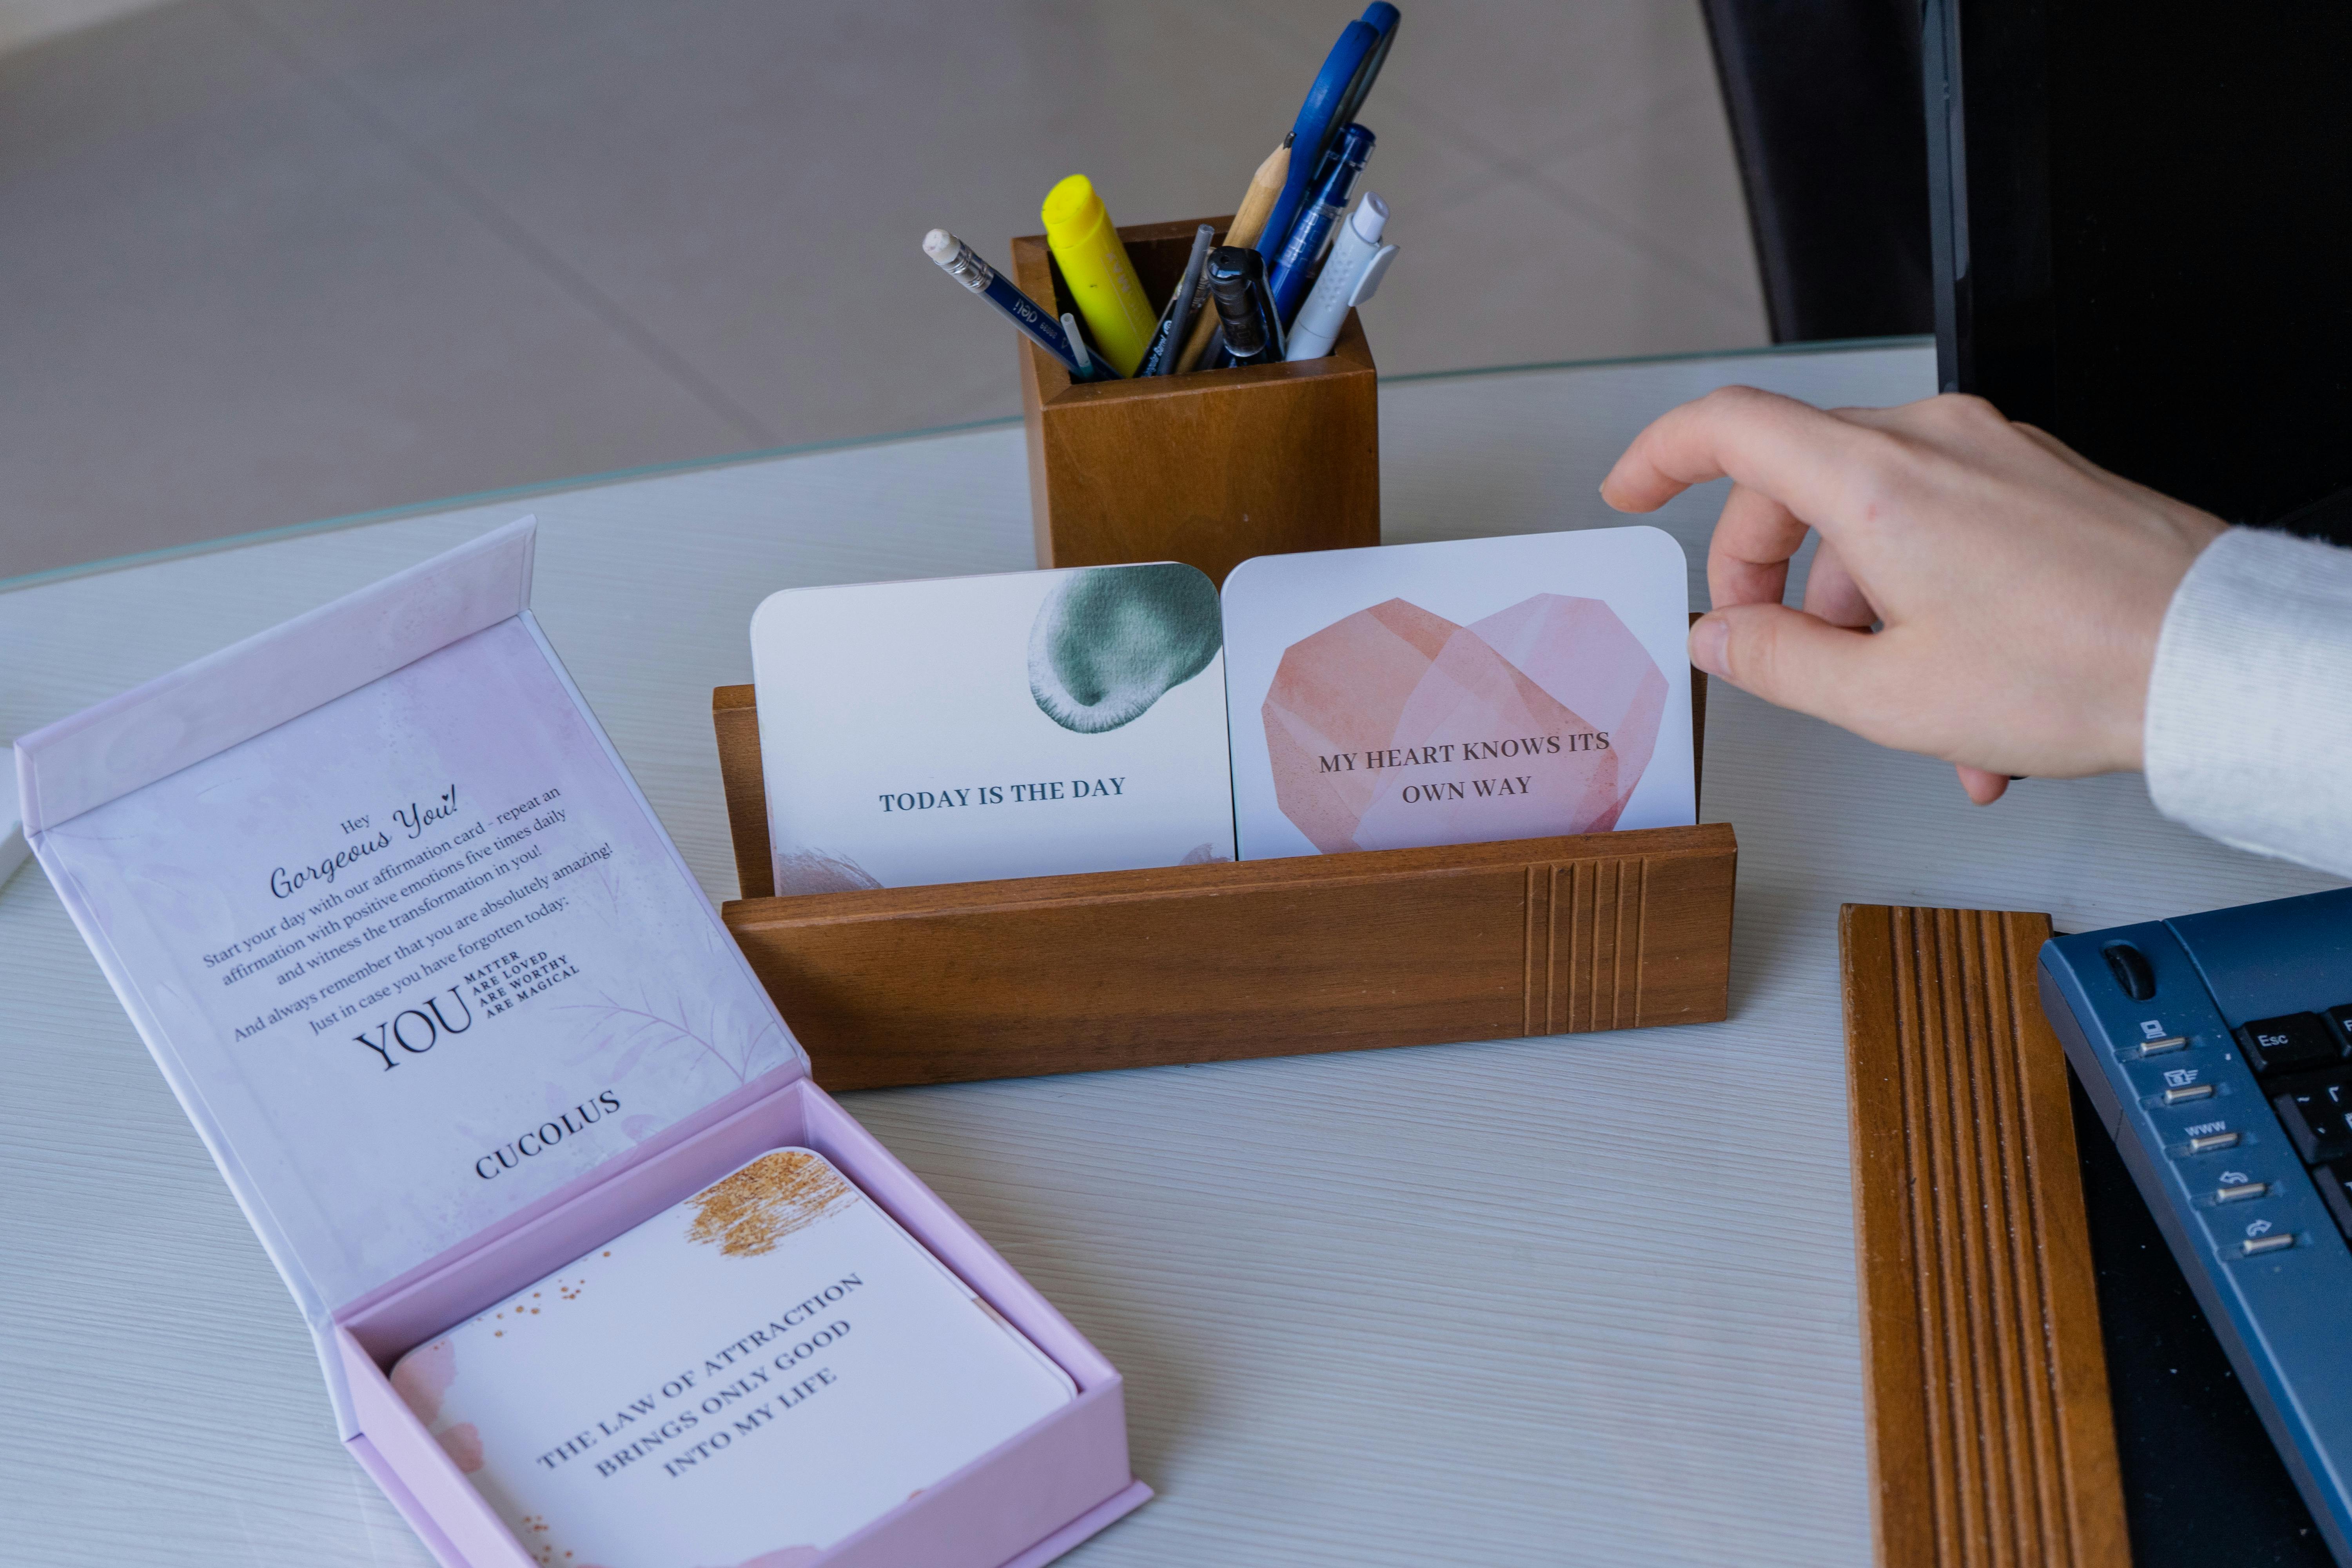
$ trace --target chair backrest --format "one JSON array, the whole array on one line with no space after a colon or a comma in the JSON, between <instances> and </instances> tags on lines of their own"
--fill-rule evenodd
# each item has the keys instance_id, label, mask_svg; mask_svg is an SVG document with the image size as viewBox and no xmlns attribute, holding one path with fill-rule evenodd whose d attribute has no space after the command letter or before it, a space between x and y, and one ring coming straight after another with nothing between
<instances>
[{"instance_id":1,"label":"chair backrest","mask_svg":"<svg viewBox=\"0 0 2352 1568\"><path fill-rule=\"evenodd\" d=\"M1917 0L1701 0L1738 154L1773 337L1779 342L1927 333L1934 331L1926 134Z\"/></svg>"}]
</instances>

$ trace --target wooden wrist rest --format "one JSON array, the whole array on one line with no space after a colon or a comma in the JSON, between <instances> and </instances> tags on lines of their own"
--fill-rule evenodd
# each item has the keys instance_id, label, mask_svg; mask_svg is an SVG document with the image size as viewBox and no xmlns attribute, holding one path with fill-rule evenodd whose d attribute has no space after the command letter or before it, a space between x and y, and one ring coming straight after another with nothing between
<instances>
[{"instance_id":1,"label":"wooden wrist rest","mask_svg":"<svg viewBox=\"0 0 2352 1568\"><path fill-rule=\"evenodd\" d=\"M1851 905L1842 910L1840 932L1849 1076L1858 1277L1877 1563L1883 1568L2128 1568L2129 1552L2093 1265L2063 1049L2039 1007L2034 965L2051 923L2043 914Z\"/></svg>"},{"instance_id":2,"label":"wooden wrist rest","mask_svg":"<svg viewBox=\"0 0 2352 1568\"><path fill-rule=\"evenodd\" d=\"M831 1090L1711 1021L1726 1017L1737 839L1727 825L774 898L753 688L715 689L713 721L743 898L724 904L721 915Z\"/></svg>"}]
</instances>

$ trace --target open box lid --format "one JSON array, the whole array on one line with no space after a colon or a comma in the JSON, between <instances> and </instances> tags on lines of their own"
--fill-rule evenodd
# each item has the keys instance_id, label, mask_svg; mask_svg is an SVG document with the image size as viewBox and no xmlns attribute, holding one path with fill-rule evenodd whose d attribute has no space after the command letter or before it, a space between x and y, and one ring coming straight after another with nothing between
<instances>
[{"instance_id":1,"label":"open box lid","mask_svg":"<svg viewBox=\"0 0 2352 1568\"><path fill-rule=\"evenodd\" d=\"M479 1247L807 1070L807 1060L528 611L535 524L529 517L17 741L16 752L26 837L312 1326L345 1436L356 1430L331 1337L333 1316L460 1250Z\"/></svg>"}]
</instances>

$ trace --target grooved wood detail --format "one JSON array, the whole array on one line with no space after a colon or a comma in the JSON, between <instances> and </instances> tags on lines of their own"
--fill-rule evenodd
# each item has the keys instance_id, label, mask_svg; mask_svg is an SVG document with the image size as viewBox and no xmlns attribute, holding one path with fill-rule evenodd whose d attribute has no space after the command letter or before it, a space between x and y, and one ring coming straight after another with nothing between
<instances>
[{"instance_id":1,"label":"grooved wood detail","mask_svg":"<svg viewBox=\"0 0 2352 1568\"><path fill-rule=\"evenodd\" d=\"M1540 929L1540 959L1530 951L1528 1033L1566 1033L1636 1026L1642 1016L1643 948L1649 863L1645 858L1622 857L1550 866L1539 883L1531 867L1528 900L1531 947Z\"/></svg>"},{"instance_id":2,"label":"grooved wood detail","mask_svg":"<svg viewBox=\"0 0 2352 1568\"><path fill-rule=\"evenodd\" d=\"M2121 1568L2130 1561L2063 1051L2039 1008L2033 965L2051 924L2043 914L1847 905L1841 919L1860 1292L1878 1562L1887 1568Z\"/></svg>"}]
</instances>

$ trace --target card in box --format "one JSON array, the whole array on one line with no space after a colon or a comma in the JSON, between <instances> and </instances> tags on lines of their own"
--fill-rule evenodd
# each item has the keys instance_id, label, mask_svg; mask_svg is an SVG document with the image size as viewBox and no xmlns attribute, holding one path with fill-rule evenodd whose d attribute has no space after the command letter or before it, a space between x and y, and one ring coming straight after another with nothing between
<instances>
[{"instance_id":1,"label":"card in box","mask_svg":"<svg viewBox=\"0 0 2352 1568\"><path fill-rule=\"evenodd\" d=\"M1053 1309L827 1096L528 611L534 531L528 519L18 741L16 757L26 837L313 1329L343 1439L448 1568L517 1568L537 1561L387 1381L399 1357L779 1147L814 1149L1070 1378L1076 1397L810 1560L829 1564L1033 1564L1045 1562L1149 1497L1129 1472L1118 1374Z\"/></svg>"}]
</instances>

